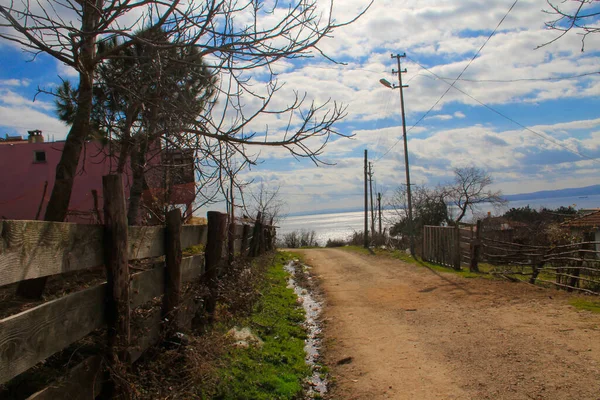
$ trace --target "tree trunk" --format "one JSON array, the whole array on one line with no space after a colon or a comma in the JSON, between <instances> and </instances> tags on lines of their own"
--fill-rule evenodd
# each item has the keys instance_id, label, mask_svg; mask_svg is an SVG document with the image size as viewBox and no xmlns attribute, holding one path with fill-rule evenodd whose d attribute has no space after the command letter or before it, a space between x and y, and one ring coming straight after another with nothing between
<instances>
[{"instance_id":1,"label":"tree trunk","mask_svg":"<svg viewBox=\"0 0 600 400\"><path fill-rule=\"evenodd\" d=\"M90 118L92 110L94 74L95 43L97 34L95 33L99 18L97 10L103 8L103 0L97 0L93 2L89 0L83 3L82 30L84 34L84 38L81 44L79 57L80 65L79 75L80 80L77 103L77 109L73 124L66 139L60 161L56 168L55 181L44 217L45 221L63 222L66 218L81 152L86 137L90 131ZM23 297L36 299L41 297L46 283L47 277L22 281L19 285L16 293Z\"/></svg>"},{"instance_id":2,"label":"tree trunk","mask_svg":"<svg viewBox=\"0 0 600 400\"><path fill-rule=\"evenodd\" d=\"M86 137L90 130L90 117L92 109L93 87L93 66L90 71L86 73L80 73L80 83L77 112L72 126L67 137L60 160L56 168L56 178L49 202L46 210L44 220L49 221L63 222L66 218L74 181L79 163L82 148Z\"/></svg>"},{"instance_id":3,"label":"tree trunk","mask_svg":"<svg viewBox=\"0 0 600 400\"><path fill-rule=\"evenodd\" d=\"M145 181L145 169L147 145L147 138L141 137L131 148L131 158L130 158L132 173L132 184L130 189L130 193L128 213L128 220L129 225L140 225L140 211L141 199Z\"/></svg>"}]
</instances>

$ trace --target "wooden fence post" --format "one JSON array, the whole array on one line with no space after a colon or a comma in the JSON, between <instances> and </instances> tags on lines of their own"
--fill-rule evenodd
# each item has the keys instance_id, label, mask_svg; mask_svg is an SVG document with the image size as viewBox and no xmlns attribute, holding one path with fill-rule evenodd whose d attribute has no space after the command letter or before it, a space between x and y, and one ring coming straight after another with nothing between
<instances>
[{"instance_id":1,"label":"wooden fence post","mask_svg":"<svg viewBox=\"0 0 600 400\"><path fill-rule=\"evenodd\" d=\"M242 237L241 248L241 252L240 252L242 257L247 256L249 253L249 242L251 231L251 226L244 223L243 228Z\"/></svg>"},{"instance_id":2,"label":"wooden fence post","mask_svg":"<svg viewBox=\"0 0 600 400\"><path fill-rule=\"evenodd\" d=\"M120 354L125 354L130 342L130 280L128 264L128 230L126 206L122 174L103 176L104 218L104 244L105 264L107 272L108 299L107 306L108 338L111 362L116 363Z\"/></svg>"},{"instance_id":3,"label":"wooden fence post","mask_svg":"<svg viewBox=\"0 0 600 400\"><path fill-rule=\"evenodd\" d=\"M259 223L259 241L258 239L259 246L258 251L258 255L261 255L265 253L266 249L265 228L263 223L262 220Z\"/></svg>"},{"instance_id":4,"label":"wooden fence post","mask_svg":"<svg viewBox=\"0 0 600 400\"><path fill-rule=\"evenodd\" d=\"M544 251L542 249L542 253L539 257L534 257L532 264L532 275L529 281L529 283L534 284L539 274L545 263L544 257L545 257Z\"/></svg>"},{"instance_id":5,"label":"wooden fence post","mask_svg":"<svg viewBox=\"0 0 600 400\"><path fill-rule=\"evenodd\" d=\"M262 228L264 229L265 245L265 250L268 251L272 250L272 238L271 233L272 235L271 227L269 226Z\"/></svg>"},{"instance_id":6,"label":"wooden fence post","mask_svg":"<svg viewBox=\"0 0 600 400\"><path fill-rule=\"evenodd\" d=\"M470 248L471 252L470 269L471 272L479 272L478 264L480 255L481 247L481 220L477 220L475 241L472 239Z\"/></svg>"},{"instance_id":7,"label":"wooden fence post","mask_svg":"<svg viewBox=\"0 0 600 400\"><path fill-rule=\"evenodd\" d=\"M163 319L170 321L165 325L167 333L172 333L178 329L178 310L181 300L181 265L182 255L181 242L182 220L181 211L178 209L174 209L167 214L166 219L165 242L166 261L165 276L165 289L163 313Z\"/></svg>"},{"instance_id":8,"label":"wooden fence post","mask_svg":"<svg viewBox=\"0 0 600 400\"><path fill-rule=\"evenodd\" d=\"M233 203L230 204L232 208L229 220L227 236L228 259L228 263L231 265L234 261L235 257L235 223L234 212L233 207L234 209Z\"/></svg>"},{"instance_id":9,"label":"wooden fence post","mask_svg":"<svg viewBox=\"0 0 600 400\"><path fill-rule=\"evenodd\" d=\"M262 213L259 211L256 218L255 223L253 230L249 253L250 257L255 257L260 255L260 242L261 230L262 232L261 225Z\"/></svg>"},{"instance_id":10,"label":"wooden fence post","mask_svg":"<svg viewBox=\"0 0 600 400\"><path fill-rule=\"evenodd\" d=\"M223 249L227 234L227 225L228 215L223 213L210 211L207 213L208 227L208 231L207 242L205 250L205 273L207 280L210 293L206 301L206 311L209 315L209 320L213 320L218 294L218 279L223 256Z\"/></svg>"},{"instance_id":11,"label":"wooden fence post","mask_svg":"<svg viewBox=\"0 0 600 400\"><path fill-rule=\"evenodd\" d=\"M568 281L568 285L570 286L567 290L571 292L573 291L573 288L579 287L580 281L579 277L581 269L580 268L584 265L586 253L584 250L588 248L588 244L580 244L581 247L578 252L578 258L580 259L577 263L578 268L572 269L572 275Z\"/></svg>"},{"instance_id":12,"label":"wooden fence post","mask_svg":"<svg viewBox=\"0 0 600 400\"><path fill-rule=\"evenodd\" d=\"M460 237L460 229L458 225L459 224L457 224L454 230L455 239L454 242L454 269L459 270L461 270L461 258Z\"/></svg>"},{"instance_id":13,"label":"wooden fence post","mask_svg":"<svg viewBox=\"0 0 600 400\"><path fill-rule=\"evenodd\" d=\"M421 260L424 261L425 261L425 257L426 239L426 231L427 227L425 226L424 225L422 233L421 252Z\"/></svg>"}]
</instances>

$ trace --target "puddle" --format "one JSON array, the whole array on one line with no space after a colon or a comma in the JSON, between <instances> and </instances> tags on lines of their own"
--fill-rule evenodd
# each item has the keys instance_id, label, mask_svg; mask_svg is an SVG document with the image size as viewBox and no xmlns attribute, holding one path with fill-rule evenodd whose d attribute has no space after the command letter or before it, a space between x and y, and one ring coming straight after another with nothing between
<instances>
[{"instance_id":1,"label":"puddle","mask_svg":"<svg viewBox=\"0 0 600 400\"><path fill-rule=\"evenodd\" d=\"M306 283L312 281L312 278L308 272L309 267L302 264L299 261L295 260L285 265L284 269L292 275L288 280L288 287L293 288L299 299L306 313L306 319L304 325L307 332L307 337L304 348L306 355L306 363L312 367L312 375L308 381L310 387L306 395L306 399L320 398L326 394L328 381L321 372L321 366L318 361L321 344L320 333L321 335L321 324L319 319L322 309L322 305L311 293L310 289Z\"/></svg>"}]
</instances>

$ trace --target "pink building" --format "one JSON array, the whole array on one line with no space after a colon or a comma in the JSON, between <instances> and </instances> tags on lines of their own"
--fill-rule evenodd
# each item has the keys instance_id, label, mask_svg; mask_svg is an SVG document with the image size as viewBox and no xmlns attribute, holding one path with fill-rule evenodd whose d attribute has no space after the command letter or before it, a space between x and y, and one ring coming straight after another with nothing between
<instances>
[{"instance_id":1,"label":"pink building","mask_svg":"<svg viewBox=\"0 0 600 400\"><path fill-rule=\"evenodd\" d=\"M24 140L20 137L8 137L0 140L0 219L12 219L31 220L43 218L54 182L56 170L65 142L45 142L41 131L30 131L28 140ZM116 170L117 161L115 156L108 156L103 144L97 141L85 142L80 161L69 206L68 222L91 223L98 223L98 211L102 215L103 204L102 191L102 177ZM164 192L160 189L164 174L161 152L157 151L153 156L148 156L146 180L149 186L143 194L144 203L149 204L152 198ZM191 171L187 172L184 180L179 179L170 195L170 204L183 205L187 212L191 214L191 209L195 196L193 165ZM125 192L127 197L131 183L131 172L128 168L125 172ZM98 204L96 209L94 197L97 193Z\"/></svg>"}]
</instances>

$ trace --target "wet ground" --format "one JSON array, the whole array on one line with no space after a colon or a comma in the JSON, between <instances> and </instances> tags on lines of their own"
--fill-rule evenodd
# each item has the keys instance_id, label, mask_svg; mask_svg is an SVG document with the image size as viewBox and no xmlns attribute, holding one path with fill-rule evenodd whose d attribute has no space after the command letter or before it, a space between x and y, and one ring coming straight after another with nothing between
<instances>
[{"instance_id":1,"label":"wet ground","mask_svg":"<svg viewBox=\"0 0 600 400\"><path fill-rule=\"evenodd\" d=\"M307 332L304 349L306 353L306 363L312 367L312 374L307 383L306 399L311 399L317 397L323 397L327 392L327 378L322 372L320 361L321 337L322 330L320 318L323 306L318 297L310 273L310 268L295 260L286 265L285 268L291 275L288 282L288 286L293 288L298 297L299 302L305 310L306 318L304 325Z\"/></svg>"}]
</instances>

